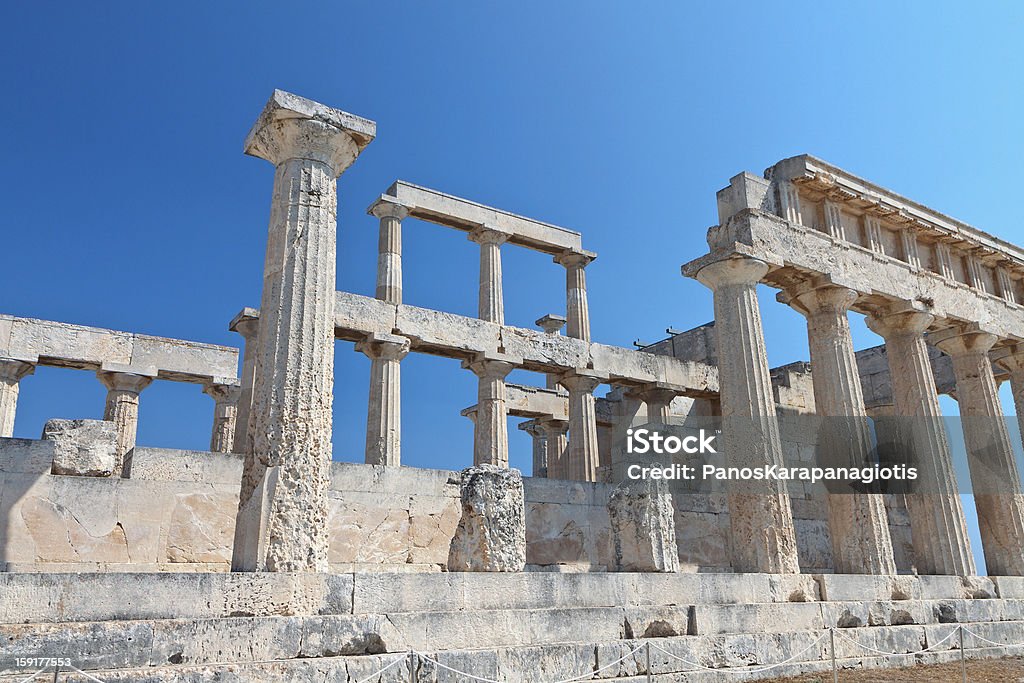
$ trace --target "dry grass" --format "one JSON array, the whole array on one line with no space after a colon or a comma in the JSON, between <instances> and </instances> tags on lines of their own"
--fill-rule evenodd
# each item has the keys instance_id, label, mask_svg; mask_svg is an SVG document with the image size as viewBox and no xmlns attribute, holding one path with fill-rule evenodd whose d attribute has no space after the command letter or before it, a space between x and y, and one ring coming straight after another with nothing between
<instances>
[{"instance_id":1,"label":"dry grass","mask_svg":"<svg viewBox=\"0 0 1024 683\"><path fill-rule=\"evenodd\" d=\"M961 683L961 670L959 662L951 663L887 669L839 670L839 683ZM973 683L1024 683L1024 658L1020 657L983 660L968 660L966 665L968 682ZM830 672L792 677L771 679L765 683L832 683L833 679Z\"/></svg>"}]
</instances>

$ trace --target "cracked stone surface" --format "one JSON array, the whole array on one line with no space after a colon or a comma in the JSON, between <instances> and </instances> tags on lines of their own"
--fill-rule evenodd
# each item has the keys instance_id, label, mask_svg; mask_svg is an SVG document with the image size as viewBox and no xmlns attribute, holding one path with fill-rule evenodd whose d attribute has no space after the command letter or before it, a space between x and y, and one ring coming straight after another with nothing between
<instances>
[{"instance_id":1,"label":"cracked stone surface","mask_svg":"<svg viewBox=\"0 0 1024 683\"><path fill-rule=\"evenodd\" d=\"M522 476L518 470L484 464L463 470L461 476L461 491L462 514L450 547L448 562L448 571L518 572L524 568L526 559L526 527Z\"/></svg>"},{"instance_id":2,"label":"cracked stone surface","mask_svg":"<svg viewBox=\"0 0 1024 683\"><path fill-rule=\"evenodd\" d=\"M54 442L53 474L98 477L110 477L114 471L117 459L118 429L114 422L95 420L83 420L53 419L46 422L42 435L42 439Z\"/></svg>"}]
</instances>

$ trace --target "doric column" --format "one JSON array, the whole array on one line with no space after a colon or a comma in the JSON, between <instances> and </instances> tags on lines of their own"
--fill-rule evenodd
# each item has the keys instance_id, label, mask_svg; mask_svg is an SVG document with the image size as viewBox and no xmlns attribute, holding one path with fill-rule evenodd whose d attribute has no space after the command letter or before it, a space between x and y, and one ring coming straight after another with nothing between
<instances>
[{"instance_id":1,"label":"doric column","mask_svg":"<svg viewBox=\"0 0 1024 683\"><path fill-rule=\"evenodd\" d=\"M529 420L519 424L518 429L526 432L531 436L532 444L532 476L538 478L548 478L549 457L548 452L547 435L542 424L539 420Z\"/></svg>"},{"instance_id":2,"label":"doric column","mask_svg":"<svg viewBox=\"0 0 1024 683\"><path fill-rule=\"evenodd\" d=\"M598 481L597 471L600 464L596 419L596 402L593 392L600 384L608 380L607 376L591 370L581 368L564 374L559 377L559 383L568 390L569 432L569 439L565 465L562 469L565 478L570 480L594 482Z\"/></svg>"},{"instance_id":3,"label":"doric column","mask_svg":"<svg viewBox=\"0 0 1024 683\"><path fill-rule=\"evenodd\" d=\"M548 314L534 321L547 335L560 336L562 329L566 323L566 318L555 314ZM546 388L552 390L560 390L556 373L546 373Z\"/></svg>"},{"instance_id":4,"label":"doric column","mask_svg":"<svg viewBox=\"0 0 1024 683\"><path fill-rule=\"evenodd\" d=\"M472 361L463 362L463 367L471 370L478 378L478 399L474 424L474 465L489 464L508 468L508 445L505 377L522 361L503 354L491 353L483 353Z\"/></svg>"},{"instance_id":5,"label":"doric column","mask_svg":"<svg viewBox=\"0 0 1024 683\"><path fill-rule=\"evenodd\" d=\"M479 319L504 325L504 314L502 284L502 269L500 247L510 237L507 233L482 226L469 233L469 239L480 245Z\"/></svg>"},{"instance_id":6,"label":"doric column","mask_svg":"<svg viewBox=\"0 0 1024 683\"><path fill-rule=\"evenodd\" d=\"M259 311L253 308L245 307L234 317L229 325L229 329L243 336L242 365L240 378L240 387L231 452L243 454L251 452L250 422L253 386L258 345Z\"/></svg>"},{"instance_id":7,"label":"doric column","mask_svg":"<svg viewBox=\"0 0 1024 683\"><path fill-rule=\"evenodd\" d=\"M20 380L26 376L33 374L35 369L35 363L9 358L0 358L0 437L12 437L13 435Z\"/></svg>"},{"instance_id":8,"label":"doric column","mask_svg":"<svg viewBox=\"0 0 1024 683\"><path fill-rule=\"evenodd\" d=\"M396 304L402 303L402 272L401 221L408 216L409 209L390 196L384 195L370 206L368 212L380 220L378 251L378 265L376 290L375 295L377 299Z\"/></svg>"},{"instance_id":9,"label":"doric column","mask_svg":"<svg viewBox=\"0 0 1024 683\"><path fill-rule=\"evenodd\" d=\"M920 574L974 575L977 571L970 547L965 518L957 488L950 447L938 400L933 371L924 334L935 318L931 314L910 309L878 312L867 318L868 327L884 338L892 388L895 440L905 452L897 455L919 467L919 478L915 487L919 492L908 493L907 498L917 570Z\"/></svg>"},{"instance_id":10,"label":"doric column","mask_svg":"<svg viewBox=\"0 0 1024 683\"><path fill-rule=\"evenodd\" d=\"M995 335L975 330L945 330L932 336L931 340L952 359L961 418L985 559L989 575L1024 575L1024 505L1019 474L999 398L997 387L988 353L997 340Z\"/></svg>"},{"instance_id":11,"label":"doric column","mask_svg":"<svg viewBox=\"0 0 1024 683\"><path fill-rule=\"evenodd\" d=\"M203 391L215 401L214 417L210 445L210 452L231 453L234 440L238 410L238 403L242 390L238 380L216 380L204 385Z\"/></svg>"},{"instance_id":12,"label":"doric column","mask_svg":"<svg viewBox=\"0 0 1024 683\"><path fill-rule=\"evenodd\" d=\"M822 450L835 466L864 467L872 465L872 443L847 312L857 298L857 292L839 285L800 286L783 295L791 306L806 316L815 407L821 423ZM830 536L832 544L834 569L835 573L897 574L884 502L882 495L847 492L828 495Z\"/></svg>"},{"instance_id":13,"label":"doric column","mask_svg":"<svg viewBox=\"0 0 1024 683\"><path fill-rule=\"evenodd\" d=\"M579 252L567 251L555 257L555 262L566 268L566 300L567 336L590 342L590 325L585 272L585 267L597 257L591 252Z\"/></svg>"},{"instance_id":14,"label":"doric column","mask_svg":"<svg viewBox=\"0 0 1024 683\"><path fill-rule=\"evenodd\" d=\"M723 421L723 443L728 465L742 467L783 466L781 444L756 290L757 283L767 273L768 265L754 258L731 258L703 265L694 277L713 290L716 334L719 363L719 376ZM783 482L777 482L770 492L731 490L728 496L733 554L733 569L740 572L799 573L793 520L788 491Z\"/></svg>"},{"instance_id":15,"label":"doric column","mask_svg":"<svg viewBox=\"0 0 1024 683\"><path fill-rule=\"evenodd\" d=\"M128 366L117 366L113 364L105 364L96 374L108 391L105 404L103 419L115 423L117 430L117 448L112 476L116 477L121 476L126 478L130 476L132 450L135 448L138 422L139 396L140 392L150 385L157 373L153 369L132 368Z\"/></svg>"},{"instance_id":16,"label":"doric column","mask_svg":"<svg viewBox=\"0 0 1024 683\"><path fill-rule=\"evenodd\" d=\"M370 381L366 433L365 460L366 464L400 466L401 437L401 416L400 363L410 350L410 339L401 336L386 334L373 334L357 344L355 349L367 355L371 360Z\"/></svg>"},{"instance_id":17,"label":"doric column","mask_svg":"<svg viewBox=\"0 0 1024 683\"><path fill-rule=\"evenodd\" d=\"M375 135L375 123L277 90L246 138L245 153L271 161L276 167L264 273L259 335L251 417L253 441L243 469L232 568L241 571L327 571L328 563L327 490L330 478L333 381L337 179Z\"/></svg>"},{"instance_id":18,"label":"doric column","mask_svg":"<svg viewBox=\"0 0 1024 683\"><path fill-rule=\"evenodd\" d=\"M568 442L567 435L569 423L563 420L551 419L543 419L539 421L545 435L547 458L547 479L567 479L567 472Z\"/></svg>"}]
</instances>

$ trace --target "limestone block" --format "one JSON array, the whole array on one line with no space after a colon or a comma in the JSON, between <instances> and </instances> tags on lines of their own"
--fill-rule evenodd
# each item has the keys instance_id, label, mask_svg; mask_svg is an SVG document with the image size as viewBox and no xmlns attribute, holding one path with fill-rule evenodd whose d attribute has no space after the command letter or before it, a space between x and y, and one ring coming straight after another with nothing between
<instances>
[{"instance_id":1,"label":"limestone block","mask_svg":"<svg viewBox=\"0 0 1024 683\"><path fill-rule=\"evenodd\" d=\"M620 484L609 497L608 508L614 551L613 567L618 571L679 572L679 560L676 542L674 512L672 497L665 482L648 480Z\"/></svg>"},{"instance_id":2,"label":"limestone block","mask_svg":"<svg viewBox=\"0 0 1024 683\"><path fill-rule=\"evenodd\" d=\"M116 464L117 437L117 428L114 422L95 420L79 420L53 419L46 422L42 435L42 439L54 442L53 474L83 476L110 477Z\"/></svg>"},{"instance_id":3,"label":"limestone block","mask_svg":"<svg viewBox=\"0 0 1024 683\"><path fill-rule=\"evenodd\" d=\"M235 516L233 512L237 506L237 494L211 493L185 493L176 495L167 533L166 560L173 563L219 563L230 564L234 532Z\"/></svg>"},{"instance_id":4,"label":"limestone block","mask_svg":"<svg viewBox=\"0 0 1024 683\"><path fill-rule=\"evenodd\" d=\"M527 561L532 565L547 565L585 563L588 559L586 549L586 528L579 525L578 521L567 516L565 506L552 503L528 503L526 511L526 545Z\"/></svg>"},{"instance_id":5,"label":"limestone block","mask_svg":"<svg viewBox=\"0 0 1024 683\"><path fill-rule=\"evenodd\" d=\"M131 479L138 480L224 484L236 489L241 478L244 456L238 454L141 447L136 447L133 452Z\"/></svg>"},{"instance_id":6,"label":"limestone block","mask_svg":"<svg viewBox=\"0 0 1024 683\"><path fill-rule=\"evenodd\" d=\"M462 514L449 550L448 567L450 571L522 571L526 560L526 526L522 477L520 471L489 465L480 465L463 470L461 476L461 492Z\"/></svg>"},{"instance_id":7,"label":"limestone block","mask_svg":"<svg viewBox=\"0 0 1024 683\"><path fill-rule=\"evenodd\" d=\"M397 307L393 304L373 298L356 295L351 293L338 291L335 295L335 327L351 332L366 334L390 334L396 326Z\"/></svg>"},{"instance_id":8,"label":"limestone block","mask_svg":"<svg viewBox=\"0 0 1024 683\"><path fill-rule=\"evenodd\" d=\"M624 637L629 638L662 638L687 635L689 631L691 614L691 609L688 605L676 606L667 606L658 606L628 607L624 609Z\"/></svg>"},{"instance_id":9,"label":"limestone block","mask_svg":"<svg viewBox=\"0 0 1024 683\"><path fill-rule=\"evenodd\" d=\"M188 378L203 377L216 377L235 378L238 371L238 348L198 343L189 341L134 334L130 365L141 367L155 366L161 370L161 376Z\"/></svg>"},{"instance_id":10,"label":"limestone block","mask_svg":"<svg viewBox=\"0 0 1024 683\"><path fill-rule=\"evenodd\" d=\"M793 575L773 574L768 576L771 597L773 602L812 602L820 600L820 588L813 576L802 574Z\"/></svg>"},{"instance_id":11,"label":"limestone block","mask_svg":"<svg viewBox=\"0 0 1024 683\"><path fill-rule=\"evenodd\" d=\"M8 438L0 438L0 473L17 474L37 474L50 473L54 457L55 443L50 441Z\"/></svg>"}]
</instances>

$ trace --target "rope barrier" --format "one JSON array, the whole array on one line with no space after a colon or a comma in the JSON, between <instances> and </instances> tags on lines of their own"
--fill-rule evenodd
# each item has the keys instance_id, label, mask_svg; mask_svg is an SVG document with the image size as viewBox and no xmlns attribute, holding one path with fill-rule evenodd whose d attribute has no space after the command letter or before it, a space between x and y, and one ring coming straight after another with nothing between
<instances>
[{"instance_id":1,"label":"rope barrier","mask_svg":"<svg viewBox=\"0 0 1024 683\"><path fill-rule=\"evenodd\" d=\"M405 661L408 656L407 653L403 653L400 657L386 666L370 675L356 682L357 683L367 683L376 677L380 675L402 661Z\"/></svg>"},{"instance_id":2,"label":"rope barrier","mask_svg":"<svg viewBox=\"0 0 1024 683\"><path fill-rule=\"evenodd\" d=\"M836 632L840 637L853 644L865 650L886 656L914 655L930 651L932 648L936 647L952 637L960 627L959 625L952 629L949 634L935 643L915 652L886 652L863 644L849 636L843 633L843 629L837 629Z\"/></svg>"},{"instance_id":3,"label":"rope barrier","mask_svg":"<svg viewBox=\"0 0 1024 683\"><path fill-rule=\"evenodd\" d=\"M638 646L628 653L618 659L608 663L601 667L567 679L562 679L552 683L573 683L591 678L596 674L606 670L628 659L645 648L647 644L643 644ZM415 654L422 659L448 671L471 679L483 683L504 683L500 681L484 678L450 667L422 653L416 652Z\"/></svg>"},{"instance_id":4,"label":"rope barrier","mask_svg":"<svg viewBox=\"0 0 1024 683\"><path fill-rule=\"evenodd\" d=\"M827 629L826 632L822 634L814 641L804 649L785 660L766 666L757 668L739 667L733 669L723 668L706 667L698 663L689 661L672 653L665 650L658 645L652 644L651 647L669 656L690 666L708 671L712 671L718 673L740 673L744 674L757 673L775 668L790 663L816 646L830 633Z\"/></svg>"},{"instance_id":5,"label":"rope barrier","mask_svg":"<svg viewBox=\"0 0 1024 683\"><path fill-rule=\"evenodd\" d=\"M1024 647L1024 643L1013 644L1005 643L1000 643L988 639L974 632L971 629L961 626L960 627L964 632L969 634L976 639L994 646L1000 647L1013 648Z\"/></svg>"},{"instance_id":6,"label":"rope barrier","mask_svg":"<svg viewBox=\"0 0 1024 683\"><path fill-rule=\"evenodd\" d=\"M46 666L18 683L30 683L37 676L47 670L50 666Z\"/></svg>"}]
</instances>

